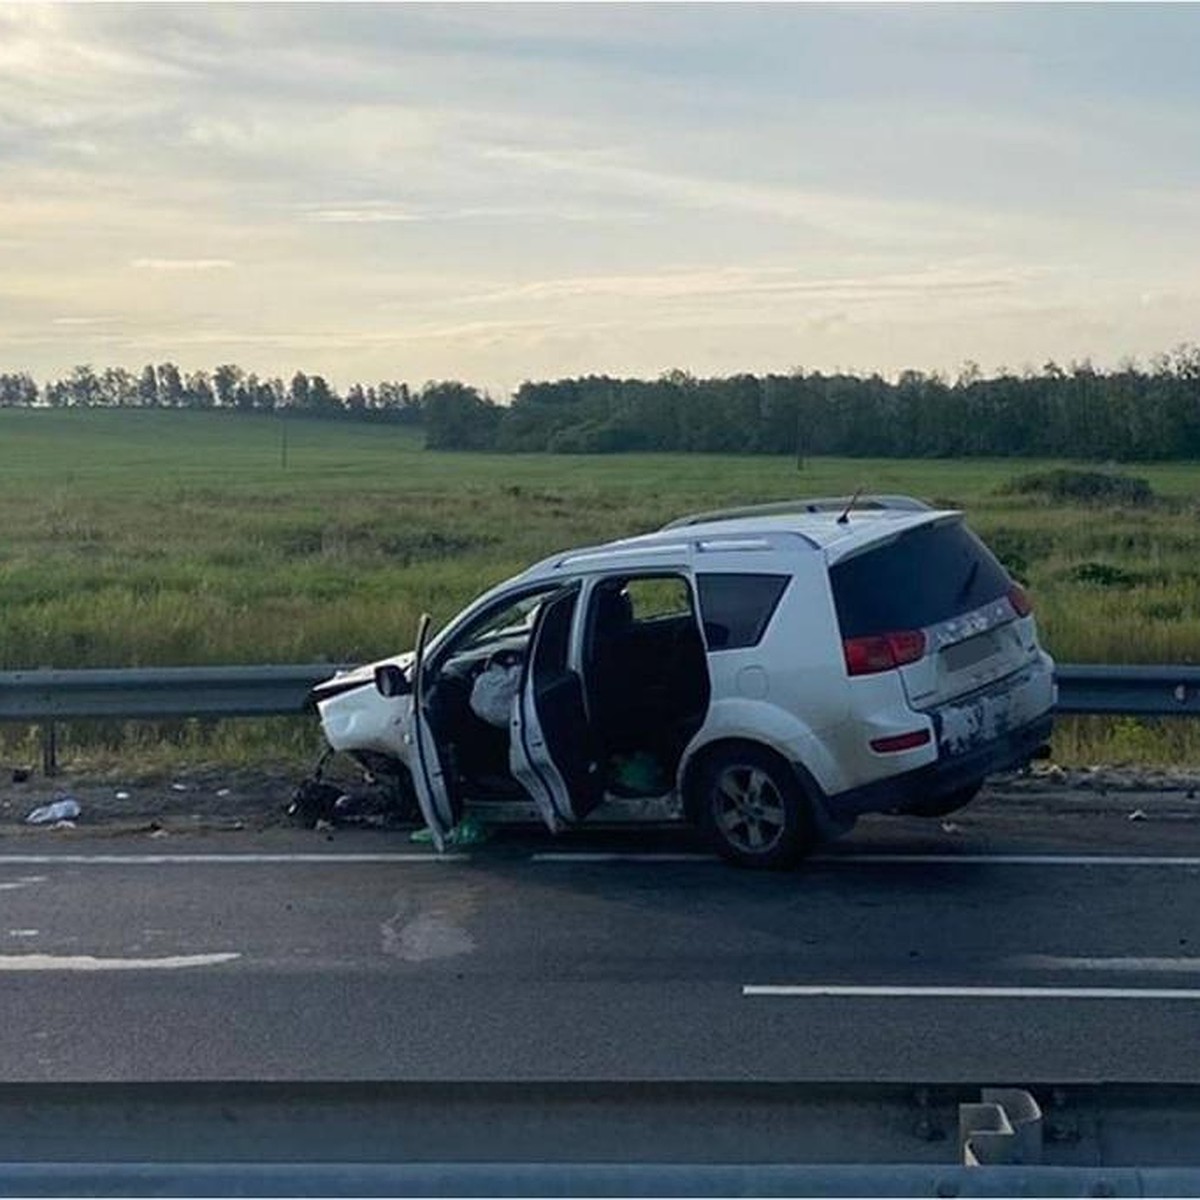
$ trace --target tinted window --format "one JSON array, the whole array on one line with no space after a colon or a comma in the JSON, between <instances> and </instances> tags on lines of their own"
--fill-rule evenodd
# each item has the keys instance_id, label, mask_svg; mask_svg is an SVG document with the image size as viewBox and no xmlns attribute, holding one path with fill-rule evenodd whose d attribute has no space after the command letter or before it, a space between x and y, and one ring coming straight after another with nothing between
<instances>
[{"instance_id":1,"label":"tinted window","mask_svg":"<svg viewBox=\"0 0 1200 1200\"><path fill-rule=\"evenodd\" d=\"M721 574L698 575L698 589L706 641L710 650L743 648L757 644L763 635L789 579L787 575L749 574Z\"/></svg>"},{"instance_id":2,"label":"tinted window","mask_svg":"<svg viewBox=\"0 0 1200 1200\"><path fill-rule=\"evenodd\" d=\"M843 638L924 628L980 607L1005 595L1012 585L1005 570L986 547L963 524L959 523L919 527L882 547L858 555L831 568L832 588Z\"/></svg>"}]
</instances>

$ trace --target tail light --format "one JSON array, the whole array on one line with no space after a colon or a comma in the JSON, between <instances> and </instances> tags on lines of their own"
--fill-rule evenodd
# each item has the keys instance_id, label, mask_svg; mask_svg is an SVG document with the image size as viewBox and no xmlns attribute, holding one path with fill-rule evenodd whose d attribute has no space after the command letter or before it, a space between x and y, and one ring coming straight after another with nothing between
<instances>
[{"instance_id":1,"label":"tail light","mask_svg":"<svg viewBox=\"0 0 1200 1200\"><path fill-rule=\"evenodd\" d=\"M1023 618L1031 614L1033 610L1032 601L1026 592L1020 585L1014 584L1008 593L1008 599L1019 618Z\"/></svg>"},{"instance_id":2,"label":"tail light","mask_svg":"<svg viewBox=\"0 0 1200 1200\"><path fill-rule=\"evenodd\" d=\"M856 676L871 674L893 669L919 660L925 654L926 642L925 634L918 630L891 633L847 639L843 643L845 661L849 675Z\"/></svg>"},{"instance_id":3,"label":"tail light","mask_svg":"<svg viewBox=\"0 0 1200 1200\"><path fill-rule=\"evenodd\" d=\"M870 741L871 750L881 753L893 753L917 748L931 742L932 736L929 729L922 729L899 735L878 738Z\"/></svg>"}]
</instances>

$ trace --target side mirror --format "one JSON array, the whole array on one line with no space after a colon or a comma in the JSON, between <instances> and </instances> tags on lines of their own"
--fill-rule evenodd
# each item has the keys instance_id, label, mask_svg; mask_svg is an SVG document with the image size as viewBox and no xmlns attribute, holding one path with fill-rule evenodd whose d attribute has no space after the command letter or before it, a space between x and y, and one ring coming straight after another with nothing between
<instances>
[{"instance_id":1,"label":"side mirror","mask_svg":"<svg viewBox=\"0 0 1200 1200\"><path fill-rule=\"evenodd\" d=\"M391 698L411 693L411 688L404 670L395 664L384 664L375 669L374 680L377 691L384 697Z\"/></svg>"}]
</instances>

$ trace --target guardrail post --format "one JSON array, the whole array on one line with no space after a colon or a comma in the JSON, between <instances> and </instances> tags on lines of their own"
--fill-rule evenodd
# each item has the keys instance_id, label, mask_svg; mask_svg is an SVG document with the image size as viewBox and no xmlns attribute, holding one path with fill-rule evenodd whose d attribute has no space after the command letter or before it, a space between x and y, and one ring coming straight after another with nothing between
<instances>
[{"instance_id":1,"label":"guardrail post","mask_svg":"<svg viewBox=\"0 0 1200 1200\"><path fill-rule=\"evenodd\" d=\"M52 720L43 724L42 729L42 764L43 774L47 777L52 777L58 774L57 749L57 736L56 725Z\"/></svg>"}]
</instances>

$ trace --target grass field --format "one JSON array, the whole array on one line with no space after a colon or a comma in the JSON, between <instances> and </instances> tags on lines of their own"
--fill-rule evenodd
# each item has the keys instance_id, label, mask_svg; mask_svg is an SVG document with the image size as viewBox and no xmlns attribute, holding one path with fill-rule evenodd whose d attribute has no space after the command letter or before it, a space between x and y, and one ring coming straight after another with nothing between
<instances>
[{"instance_id":1,"label":"grass field","mask_svg":"<svg viewBox=\"0 0 1200 1200\"><path fill-rule=\"evenodd\" d=\"M647 530L683 512L720 505L867 489L906 492L960 507L1031 589L1046 643L1063 662L1200 662L1200 476L1194 463L1136 467L1130 473L1147 478L1163 502L1147 509L1090 509L1002 495L1000 488L1014 476L1052 465L1027 461L808 460L668 455L577 457L436 454L423 451L421 435L405 429L215 413L0 410L0 667L122 666L366 660L407 647L421 610L445 620L478 591L556 549ZM1065 723L1057 749L1061 758L1195 761L1200 735L1186 725ZM171 741L188 752L238 757L295 753L314 745L312 728L241 722L213 730L191 723L170 727ZM83 740L149 755L161 731L109 729ZM8 730L12 752L25 731Z\"/></svg>"}]
</instances>

